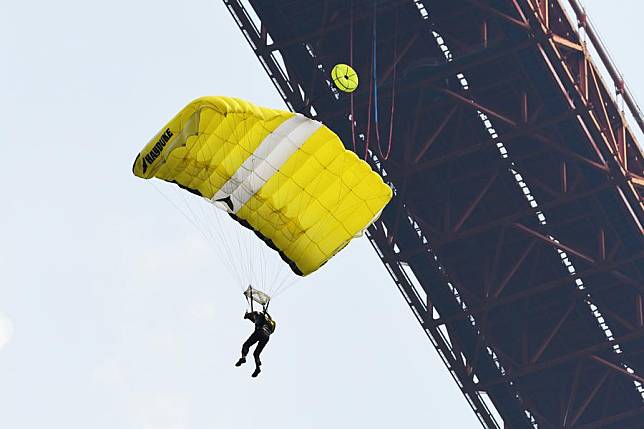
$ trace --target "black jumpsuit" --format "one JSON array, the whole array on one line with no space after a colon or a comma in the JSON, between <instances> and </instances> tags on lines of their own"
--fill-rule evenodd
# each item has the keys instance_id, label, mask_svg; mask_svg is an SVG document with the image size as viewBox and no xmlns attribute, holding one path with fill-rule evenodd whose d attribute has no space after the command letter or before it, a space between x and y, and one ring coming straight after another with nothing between
<instances>
[{"instance_id":1,"label":"black jumpsuit","mask_svg":"<svg viewBox=\"0 0 644 429\"><path fill-rule=\"evenodd\" d=\"M246 318L250 319L255 325L255 330L245 342L242 347L242 357L246 357L251 346L256 343L258 343L253 353L256 367L260 367L261 363L259 356L269 340L272 331L272 327L264 314L259 312L252 312L247 314Z\"/></svg>"}]
</instances>

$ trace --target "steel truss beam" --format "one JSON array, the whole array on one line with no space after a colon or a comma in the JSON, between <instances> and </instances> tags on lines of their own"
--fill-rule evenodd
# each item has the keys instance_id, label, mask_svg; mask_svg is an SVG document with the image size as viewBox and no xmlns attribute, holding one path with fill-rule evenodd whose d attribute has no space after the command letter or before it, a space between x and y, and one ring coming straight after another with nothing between
<instances>
[{"instance_id":1,"label":"steel truss beam","mask_svg":"<svg viewBox=\"0 0 644 429\"><path fill-rule=\"evenodd\" d=\"M382 228L382 224L376 224L369 230L368 235L371 243L383 262L393 280L405 298L407 303L423 328L426 334L439 353L439 355L465 397L484 427L489 428L501 428L500 424L496 422L486 403L479 393L472 389L473 385L473 368L463 361L462 352L457 351L450 340L451 336L447 335L429 322L432 318L433 304L429 299L423 299L404 269L406 264L401 262L394 263L396 254L392 251L392 245L386 237L386 233Z\"/></svg>"},{"instance_id":2,"label":"steel truss beam","mask_svg":"<svg viewBox=\"0 0 644 429\"><path fill-rule=\"evenodd\" d=\"M477 316L490 311L495 308L506 305L517 303L542 294L548 293L557 288L569 287L574 283L574 279L568 274L559 278L551 280L541 284L536 285L526 290L494 299L487 300L483 305L469 309L457 314L440 317L432 322L437 325L446 324L473 316ZM594 276L603 274L639 261L644 261L644 251L627 259L612 261L607 261L602 264L596 264L591 268L579 272L578 276L583 278L590 279Z\"/></svg>"},{"instance_id":3,"label":"steel truss beam","mask_svg":"<svg viewBox=\"0 0 644 429\"><path fill-rule=\"evenodd\" d=\"M603 341L602 342L583 349L579 350L541 362L537 362L517 368L517 370L492 380L475 384L474 388L480 391L485 391L496 385L514 381L522 377L536 374L543 371L581 359L594 359L595 354L601 352L610 351L614 344ZM639 328L624 336L615 339L620 344L628 344L632 342L638 341L644 338L644 329Z\"/></svg>"},{"instance_id":4,"label":"steel truss beam","mask_svg":"<svg viewBox=\"0 0 644 429\"><path fill-rule=\"evenodd\" d=\"M623 178L621 189L625 204L637 208L633 219L639 226L640 233L644 233L642 222L644 203L626 172L630 172L638 177L642 175L643 167L643 158L642 151L631 133L624 115L619 110L603 84L600 85L596 78L599 73L588 53L583 52L584 70L588 70L595 77L593 83L580 88L580 84L573 71L578 67L579 59L574 61L568 56L564 55L552 39L553 30L540 17L539 0L514 0L515 10L530 26L535 37L539 42L543 57L562 86L562 91L569 96L570 109L576 106L586 106L589 110L581 112L582 124L587 132L588 142L611 167L613 174ZM609 102L620 123L618 129L627 134L630 142L628 153L629 159L619 157L617 149L611 142L618 142L621 138L610 131L614 130L609 120L602 123L602 118L606 118L605 112L606 106L602 101ZM606 56L602 58L603 46L590 38L607 68L616 71ZM577 7L576 12L582 23L587 21L576 0L569 0L573 8ZM644 124L641 112L634 106L629 106L640 125ZM569 22L565 13L558 6L554 9L561 17L563 22ZM623 79L615 82L616 89L624 86ZM630 159L632 159L636 170L629 171ZM581 26L589 29L585 23ZM587 77L582 79L587 83ZM594 103L593 100L603 100ZM614 78L618 75L613 73Z\"/></svg>"},{"instance_id":5,"label":"steel truss beam","mask_svg":"<svg viewBox=\"0 0 644 429\"><path fill-rule=\"evenodd\" d=\"M497 346L491 310L498 312L509 304L519 304L555 289L572 286L573 279L568 275L539 284L519 293L505 288L513 276L530 261L535 271L542 262L532 254L540 252L539 241L554 245L548 234L531 228L524 220L535 213L534 209L519 210L484 223L476 220L476 211L485 201L506 165L488 165L454 179L462 181L485 177L477 186L478 191L463 209L453 210L456 218L452 220L448 203L443 230L437 230L424 221L419 195L407 188L413 175L450 164L490 147L491 142L480 142L436 157L432 156L445 131L467 111L482 111L511 131L501 136L505 142L537 142L542 146L516 159L528 163L553 152L561 157L558 186L541 179L536 185L552 198L538 207L544 211L584 203L616 188L637 223L642 211L633 191L643 183L640 158L633 154L633 139L624 120L618 125L613 118L610 95L603 89L583 46L571 35L558 30L560 10L545 0L462 0L485 14L481 29L484 50L442 64L429 78L401 83L395 91L405 97L426 91L442 94L449 102L442 120L426 136L416 130L423 115L422 96L418 96L415 125L411 128L411 142L421 141L416 147L405 145L405 155L384 161L371 154L368 162L394 186L397 196L379 222L370 228L367 236L481 423L487 428L501 428L490 409L492 403L503 417L505 427L532 427L532 415L546 427L559 424L513 382L567 363L588 361L605 371L590 390L577 393L574 385L566 412L566 427L586 427L588 406L619 378L634 375L600 353L609 351L615 342L628 347L643 339L644 309L640 292L634 319L605 312L630 331L611 342L605 341L585 349L551 358L550 349L582 297L573 297L529 353L529 337L523 335L523 359ZM326 37L331 29L346 31L351 16L326 17L330 4L326 1L322 28L268 42L271 23L263 20L257 29L240 0L223 0L290 110L311 114L313 105L330 127L341 130L346 126L346 109L337 108L315 61L334 61L333 53L324 52L306 57L309 66L296 65L292 59ZM528 105L530 94L524 91L518 114L494 108L472 96L439 85L440 81L460 73L486 67L499 60L510 61L531 50L540 50L571 107L567 112L546 119L543 102L530 112ZM618 282L593 288L595 292L614 285L629 285L631 291L638 291L639 276L630 269L643 259L643 253L623 257L619 231L612 230L609 215L601 214L602 224L597 227L597 255L572 244L555 245L591 265L577 273L587 281L611 273ZM481 296L462 287L437 260L441 248L495 229L513 237L500 237L492 269L482 283L486 292ZM579 122L590 144L592 157L570 150L557 135L547 132L549 128ZM523 234L529 236L512 266L501 269L499 262L500 247L514 242ZM426 32L416 31L393 61L402 63L419 46L433 43L429 26ZM499 26L506 26L526 36L520 42L488 37ZM604 416L588 426L624 421L637 415L637 410L611 416L607 401ZM372 13L365 7L352 18L357 22L371 22ZM422 8L419 0L387 3L389 6ZM585 183L583 173L589 171L604 179L599 183ZM365 110L370 100L356 95L355 110ZM488 85L475 88L478 93L500 89ZM395 65L391 62L381 77L385 82ZM548 225L561 228L571 218ZM390 94L381 95L382 103L391 103ZM640 351L628 350L623 356L637 356ZM469 6L456 11L463 16L469 13ZM365 131L365 124L355 122L355 129ZM314 98L327 91L328 99ZM281 65L274 53L285 59ZM573 405L575 394L581 399Z\"/></svg>"}]
</instances>

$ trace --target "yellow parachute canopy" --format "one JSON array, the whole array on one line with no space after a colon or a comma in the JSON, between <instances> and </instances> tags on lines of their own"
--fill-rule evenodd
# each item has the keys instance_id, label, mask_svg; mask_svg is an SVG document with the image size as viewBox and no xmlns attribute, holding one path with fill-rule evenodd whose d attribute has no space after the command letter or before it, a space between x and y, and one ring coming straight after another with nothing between
<instances>
[{"instance_id":1,"label":"yellow parachute canopy","mask_svg":"<svg viewBox=\"0 0 644 429\"><path fill-rule=\"evenodd\" d=\"M392 196L392 191L372 169L351 151L345 150L338 136L321 123L296 113L259 107L239 99L217 96L198 98L180 111L140 152L133 165L133 174L146 179L154 177L173 183L208 200L226 211L241 224L251 229L270 246L278 252L296 274L306 275L316 270L375 221Z\"/></svg>"}]
</instances>

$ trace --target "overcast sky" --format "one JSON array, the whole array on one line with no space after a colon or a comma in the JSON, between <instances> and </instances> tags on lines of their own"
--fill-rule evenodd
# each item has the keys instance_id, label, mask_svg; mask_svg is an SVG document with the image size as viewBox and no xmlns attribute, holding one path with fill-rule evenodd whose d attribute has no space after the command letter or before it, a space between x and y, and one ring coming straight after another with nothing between
<instances>
[{"instance_id":1,"label":"overcast sky","mask_svg":"<svg viewBox=\"0 0 644 429\"><path fill-rule=\"evenodd\" d=\"M251 379L252 365L234 368L241 344L253 327L241 319L245 306L238 288L200 233L148 184L130 174L133 157L168 119L193 98L204 95L232 95L274 108L285 107L221 0L95 2L64 0L55 2L3 2L0 6L0 138L2 196L0 228L0 427L15 429L186 429L262 427L266 429L351 428L385 428L421 425L435 429L478 428L478 422L366 239L358 239L316 274L298 283L271 305L279 328L265 350L263 371L258 379ZM639 0L585 0L585 6L638 99L644 95L638 40L632 37L644 9Z\"/></svg>"}]
</instances>

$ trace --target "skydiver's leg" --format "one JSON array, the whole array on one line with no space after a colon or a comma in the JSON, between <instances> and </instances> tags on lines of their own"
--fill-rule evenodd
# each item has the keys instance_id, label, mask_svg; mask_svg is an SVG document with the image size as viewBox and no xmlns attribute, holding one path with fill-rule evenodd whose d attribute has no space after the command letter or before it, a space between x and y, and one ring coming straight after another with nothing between
<instances>
[{"instance_id":1,"label":"skydiver's leg","mask_svg":"<svg viewBox=\"0 0 644 429\"><path fill-rule=\"evenodd\" d=\"M260 355L262 351L268 342L269 340L269 336L261 335L259 339L256 347L253 354L256 366L255 370L251 376L255 377L261 372L260 365L261 367Z\"/></svg>"},{"instance_id":2,"label":"skydiver's leg","mask_svg":"<svg viewBox=\"0 0 644 429\"><path fill-rule=\"evenodd\" d=\"M248 353L251 346L261 340L261 334L255 330L244 343L242 346L242 357L246 357Z\"/></svg>"},{"instance_id":3,"label":"skydiver's leg","mask_svg":"<svg viewBox=\"0 0 644 429\"><path fill-rule=\"evenodd\" d=\"M236 366L239 366L246 362L246 357L248 353L251 346L260 340L260 334L255 330L249 337L242 345L241 357L236 364Z\"/></svg>"},{"instance_id":4,"label":"skydiver's leg","mask_svg":"<svg viewBox=\"0 0 644 429\"><path fill-rule=\"evenodd\" d=\"M258 339L258 343L254 351L253 355L255 360L256 366L261 366L260 355L262 351L268 342L269 341L269 337L264 335L260 335L260 338Z\"/></svg>"}]
</instances>

